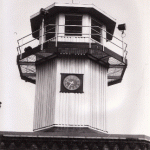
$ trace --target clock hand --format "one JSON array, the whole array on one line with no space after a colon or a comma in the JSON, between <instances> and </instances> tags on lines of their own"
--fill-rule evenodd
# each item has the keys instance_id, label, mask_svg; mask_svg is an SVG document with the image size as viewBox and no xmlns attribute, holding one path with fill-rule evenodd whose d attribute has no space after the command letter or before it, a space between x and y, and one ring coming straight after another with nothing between
<instances>
[{"instance_id":1,"label":"clock hand","mask_svg":"<svg viewBox=\"0 0 150 150\"><path fill-rule=\"evenodd\" d=\"M68 83L72 83L72 81L70 82L71 81L67 81Z\"/></svg>"},{"instance_id":2,"label":"clock hand","mask_svg":"<svg viewBox=\"0 0 150 150\"><path fill-rule=\"evenodd\" d=\"M68 83L70 83L70 86L69 84L68 88L73 84L75 83L72 81Z\"/></svg>"}]
</instances>

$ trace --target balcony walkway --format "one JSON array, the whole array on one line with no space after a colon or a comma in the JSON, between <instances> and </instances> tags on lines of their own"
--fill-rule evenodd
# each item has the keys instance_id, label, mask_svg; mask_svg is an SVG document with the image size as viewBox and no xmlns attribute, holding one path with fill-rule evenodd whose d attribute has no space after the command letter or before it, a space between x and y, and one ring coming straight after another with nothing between
<instances>
[{"instance_id":1,"label":"balcony walkway","mask_svg":"<svg viewBox=\"0 0 150 150\"><path fill-rule=\"evenodd\" d=\"M52 58L57 57L64 55L72 55L83 56L92 60L108 68L108 85L112 85L121 82L122 79L127 66L127 59L123 58L123 57L104 46L97 42L93 43L77 42L57 42L57 48L56 45L56 41L54 40L49 40L42 44L44 50L41 50L41 45L39 45L33 48L29 47L25 49L25 52L21 53L17 56L17 62L20 73L21 78L26 81L33 83L37 82L36 81L36 64L37 64ZM90 49L89 47L90 44Z\"/></svg>"}]
</instances>

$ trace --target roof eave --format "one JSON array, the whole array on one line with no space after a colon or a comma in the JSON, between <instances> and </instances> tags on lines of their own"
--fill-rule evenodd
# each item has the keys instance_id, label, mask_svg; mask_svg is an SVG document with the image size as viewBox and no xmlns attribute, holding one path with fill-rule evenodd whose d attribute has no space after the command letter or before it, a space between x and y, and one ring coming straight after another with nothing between
<instances>
[{"instance_id":1,"label":"roof eave","mask_svg":"<svg viewBox=\"0 0 150 150\"><path fill-rule=\"evenodd\" d=\"M108 33L107 32L107 36L108 40L111 40L112 38L111 34L112 36L114 33L115 28L116 24L116 20L112 17L107 14L103 11L97 8L95 5L91 4L71 4L67 3L63 4L57 3L53 3L53 4L45 8L45 9L50 12L48 13L52 16L53 16L58 13L61 12L61 13L65 13L69 11L71 7L72 8L78 8L78 12L81 13L87 13L93 16L98 16L102 22L106 25L106 29ZM38 12L34 14L30 17L31 25L32 32L36 31L37 30L40 28L40 24L36 24L39 23L42 18L40 14L40 12ZM111 35L108 34L110 33Z\"/></svg>"}]
</instances>

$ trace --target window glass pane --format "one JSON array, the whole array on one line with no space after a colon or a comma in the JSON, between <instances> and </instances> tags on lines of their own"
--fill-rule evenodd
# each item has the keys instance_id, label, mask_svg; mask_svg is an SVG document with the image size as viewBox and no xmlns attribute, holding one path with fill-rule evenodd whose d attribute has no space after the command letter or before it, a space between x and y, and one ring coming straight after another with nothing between
<instances>
[{"instance_id":1,"label":"window glass pane","mask_svg":"<svg viewBox=\"0 0 150 150\"><path fill-rule=\"evenodd\" d=\"M46 29L44 30L46 30L45 34L46 36L46 40L53 38L55 35L55 18L51 18L53 19L47 21L46 24Z\"/></svg>"},{"instance_id":2,"label":"window glass pane","mask_svg":"<svg viewBox=\"0 0 150 150\"><path fill-rule=\"evenodd\" d=\"M65 18L65 35L76 36L81 36L82 34L82 16L80 15L76 16L78 15L66 15Z\"/></svg>"},{"instance_id":3,"label":"window glass pane","mask_svg":"<svg viewBox=\"0 0 150 150\"><path fill-rule=\"evenodd\" d=\"M92 25L91 30L91 38L92 38L97 41L100 42L101 42L102 37L100 36L102 36L102 32L101 27L102 29L102 24L100 23L96 20L92 18L91 23L91 27Z\"/></svg>"}]
</instances>

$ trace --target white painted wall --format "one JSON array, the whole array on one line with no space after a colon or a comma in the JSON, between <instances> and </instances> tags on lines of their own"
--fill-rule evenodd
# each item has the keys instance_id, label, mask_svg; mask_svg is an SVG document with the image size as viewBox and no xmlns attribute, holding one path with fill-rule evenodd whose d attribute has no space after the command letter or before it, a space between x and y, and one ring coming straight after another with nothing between
<instances>
[{"instance_id":1,"label":"white painted wall","mask_svg":"<svg viewBox=\"0 0 150 150\"><path fill-rule=\"evenodd\" d=\"M54 121L55 113L54 115L55 109L56 91L56 60L53 59L39 65L37 65L36 72L37 72L36 77L36 89L35 96L34 115L34 122L33 129L36 129L52 125L53 123L54 125Z\"/></svg>"},{"instance_id":2,"label":"white painted wall","mask_svg":"<svg viewBox=\"0 0 150 150\"><path fill-rule=\"evenodd\" d=\"M57 62L57 74L56 91L55 120L55 124L69 126L71 125L76 126L81 126L88 125L94 128L105 130L105 110L106 95L107 83L107 69L102 67L88 59L83 58L85 59L73 58L69 56L66 58L59 58ZM83 92L85 93L60 93L61 73L71 73L84 74L83 79Z\"/></svg>"},{"instance_id":3,"label":"white painted wall","mask_svg":"<svg viewBox=\"0 0 150 150\"><path fill-rule=\"evenodd\" d=\"M67 57L58 58L54 60L51 60L47 62L37 66L36 92L35 102L34 121L34 129L37 129L50 126L56 124L62 126L89 126L93 128L102 129L100 130L105 130L106 109L105 111L106 103L107 75L107 69L90 60L86 58L66 56ZM61 73L72 73L83 74L83 93L60 93L61 79Z\"/></svg>"}]
</instances>

